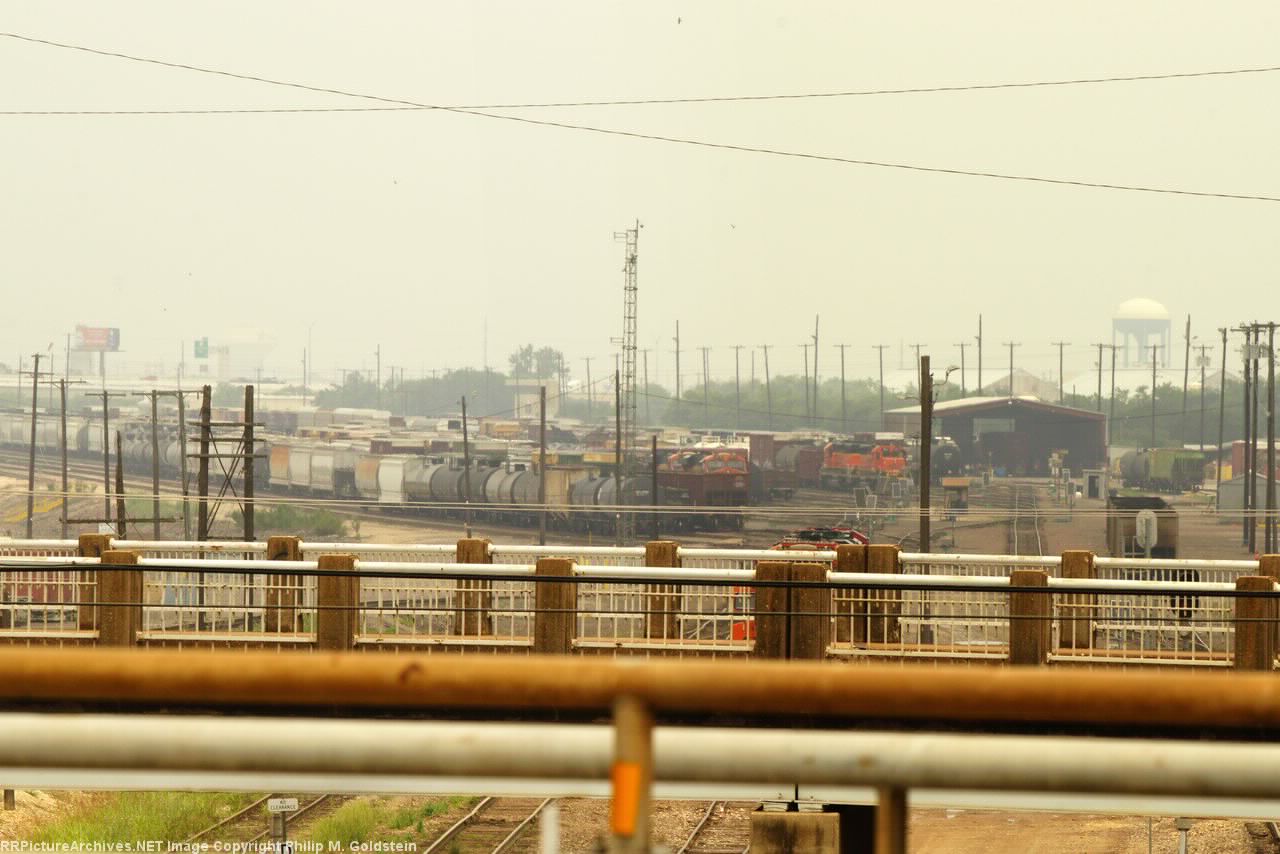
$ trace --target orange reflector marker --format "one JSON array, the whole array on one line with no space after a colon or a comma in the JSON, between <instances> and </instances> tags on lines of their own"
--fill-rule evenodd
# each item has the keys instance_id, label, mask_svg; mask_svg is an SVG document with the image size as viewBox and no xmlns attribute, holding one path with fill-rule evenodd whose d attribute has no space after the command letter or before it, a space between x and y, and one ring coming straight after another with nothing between
<instances>
[{"instance_id":1,"label":"orange reflector marker","mask_svg":"<svg viewBox=\"0 0 1280 854\"><path fill-rule=\"evenodd\" d=\"M635 762L615 762L611 772L613 795L611 814L611 829L614 835L630 836L634 835L637 827L642 771L640 764Z\"/></svg>"}]
</instances>

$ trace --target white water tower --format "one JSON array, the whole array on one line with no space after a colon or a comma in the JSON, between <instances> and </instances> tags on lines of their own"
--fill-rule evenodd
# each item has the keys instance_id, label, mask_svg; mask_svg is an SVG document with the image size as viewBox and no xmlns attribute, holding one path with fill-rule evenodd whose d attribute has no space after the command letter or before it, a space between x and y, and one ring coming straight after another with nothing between
<instances>
[{"instance_id":1,"label":"white water tower","mask_svg":"<svg viewBox=\"0 0 1280 854\"><path fill-rule=\"evenodd\" d=\"M1167 309L1156 301L1145 298L1132 298L1120 304L1113 321L1112 345L1120 347L1121 353L1121 365L1126 368L1149 365L1150 349L1153 345L1160 345L1157 358L1161 366L1168 367L1170 363L1171 323Z\"/></svg>"}]
</instances>

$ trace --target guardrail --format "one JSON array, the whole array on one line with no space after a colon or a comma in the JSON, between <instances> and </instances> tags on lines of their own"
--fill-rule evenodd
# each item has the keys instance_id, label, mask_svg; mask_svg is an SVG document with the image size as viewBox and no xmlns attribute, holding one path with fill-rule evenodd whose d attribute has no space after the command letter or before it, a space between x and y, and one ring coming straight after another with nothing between
<instances>
[{"instance_id":1,"label":"guardrail","mask_svg":"<svg viewBox=\"0 0 1280 854\"><path fill-rule=\"evenodd\" d=\"M739 662L664 662L618 666L614 662L455 656L361 657L229 653L198 656L105 650L64 653L0 650L0 701L87 708L89 715L0 715L0 765L13 784L274 791L412 791L461 777L557 780L568 786L611 778L614 813L612 850L648 851L648 814L656 783L739 787L779 800L860 801L875 788L876 815L828 814L821 819L856 837L858 850L906 851L908 791L925 788L967 802L995 791L1136 795L1181 798L1179 813L1270 815L1280 797L1273 733L1280 724L1280 699L1270 674L1054 673L1024 667L1013 672L947 670L908 684L897 668ZM428 709L538 716L612 713L613 725L368 720L394 711L415 716ZM294 712L344 710L338 718L153 715L144 718L117 714L133 708L241 712L264 704ZM795 850L771 846L769 832L791 837L815 819L795 811L753 815L753 851ZM825 721L910 720L923 729L906 732L795 727ZM684 727L654 726L658 715L678 716ZM1080 591L1098 586L1071 582L1061 589ZM1020 734L991 734L1012 725ZM947 733L928 731L945 720Z\"/></svg>"},{"instance_id":2,"label":"guardrail","mask_svg":"<svg viewBox=\"0 0 1280 854\"><path fill-rule=\"evenodd\" d=\"M64 541L0 541L0 642L34 645L236 646L287 649L426 650L664 656L711 656L915 662L1024 663L1182 667L1271 667L1279 631L1260 631L1276 622L1274 582L1280 575L1280 555L1258 561L1116 560L1076 551L1053 557L903 554L894 546L842 546L835 552L687 549L665 540L630 549L564 546L495 546L483 540L463 540L453 545L310 544L279 536L261 544L114 543L102 535L83 535L71 557Z\"/></svg>"}]
</instances>

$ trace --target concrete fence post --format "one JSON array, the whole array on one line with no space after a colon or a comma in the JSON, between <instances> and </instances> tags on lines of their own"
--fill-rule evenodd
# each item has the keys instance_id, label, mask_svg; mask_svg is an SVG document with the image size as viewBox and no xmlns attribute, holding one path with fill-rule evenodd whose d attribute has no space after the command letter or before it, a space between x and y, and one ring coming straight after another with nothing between
<instances>
[{"instance_id":1,"label":"concrete fence post","mask_svg":"<svg viewBox=\"0 0 1280 854\"><path fill-rule=\"evenodd\" d=\"M1040 569L1014 569L1011 576L1011 587L1043 588L1045 592L1011 592L1009 598L1009 663L1016 665L1042 665L1047 663L1051 636L1052 596L1048 590L1048 572Z\"/></svg>"},{"instance_id":2,"label":"concrete fence post","mask_svg":"<svg viewBox=\"0 0 1280 854\"><path fill-rule=\"evenodd\" d=\"M350 554L323 554L318 557L318 569L324 572L334 572L342 574L324 574L317 577L316 645L318 649L325 651L348 651L354 648L359 616L359 578L355 571L356 565L355 556Z\"/></svg>"},{"instance_id":3,"label":"concrete fence post","mask_svg":"<svg viewBox=\"0 0 1280 854\"><path fill-rule=\"evenodd\" d=\"M290 575L268 575L266 579L265 600L264 631L268 633L295 633L299 630L296 611L299 591L302 586L302 577ZM273 536L268 538L266 556L267 560L298 561L302 559L300 538L295 536Z\"/></svg>"},{"instance_id":4,"label":"concrete fence post","mask_svg":"<svg viewBox=\"0 0 1280 854\"><path fill-rule=\"evenodd\" d=\"M645 585L646 598L645 617L646 639L674 639L680 637L679 614L682 593L680 585ZM677 568L681 566L678 543L673 541L649 541L645 547L645 565L651 567L662 567Z\"/></svg>"},{"instance_id":5,"label":"concrete fence post","mask_svg":"<svg viewBox=\"0 0 1280 854\"><path fill-rule=\"evenodd\" d=\"M83 631L92 631L98 629L98 611L95 605L97 573L95 570L83 570L77 573L78 611L78 628ZM79 557L100 559L105 552L111 549L112 535L87 533L79 535L77 552Z\"/></svg>"},{"instance_id":6,"label":"concrete fence post","mask_svg":"<svg viewBox=\"0 0 1280 854\"><path fill-rule=\"evenodd\" d=\"M786 659L789 655L789 631L790 591L787 585L791 576L791 563L783 561L761 561L756 564L755 578L757 582L771 583L770 586L759 586L755 588L755 616L756 634L754 652L755 657L770 659Z\"/></svg>"},{"instance_id":7,"label":"concrete fence post","mask_svg":"<svg viewBox=\"0 0 1280 854\"><path fill-rule=\"evenodd\" d=\"M900 618L902 607L901 594L888 590L879 589L867 591L867 643L901 643L901 632ZM893 544L875 544L867 546L867 573L901 574L900 548Z\"/></svg>"},{"instance_id":8,"label":"concrete fence post","mask_svg":"<svg viewBox=\"0 0 1280 854\"><path fill-rule=\"evenodd\" d=\"M102 646L113 646L131 648L136 646L138 633L142 626L143 572L135 568L108 569L108 567L137 567L138 553L131 551L109 550L102 553L100 568L97 574L98 643Z\"/></svg>"},{"instance_id":9,"label":"concrete fence post","mask_svg":"<svg viewBox=\"0 0 1280 854\"><path fill-rule=\"evenodd\" d=\"M577 585L571 581L554 581L549 579L572 579L574 564L571 560L556 558L541 558L536 563L535 597L535 612L533 616L533 649L534 653L563 654L571 653L576 632L576 603Z\"/></svg>"},{"instance_id":10,"label":"concrete fence post","mask_svg":"<svg viewBox=\"0 0 1280 854\"><path fill-rule=\"evenodd\" d=\"M825 661L830 642L831 630L831 588L823 586L807 586L823 584L827 581L828 564L795 562L791 564L790 579L790 615L788 623L788 659Z\"/></svg>"},{"instance_id":11,"label":"concrete fence post","mask_svg":"<svg viewBox=\"0 0 1280 854\"><path fill-rule=\"evenodd\" d=\"M1060 598L1059 644L1064 649L1088 649L1094 647L1093 626L1096 618L1097 594L1066 594ZM1067 578L1096 579L1097 575L1094 554L1083 550L1063 551L1061 559L1062 577Z\"/></svg>"},{"instance_id":12,"label":"concrete fence post","mask_svg":"<svg viewBox=\"0 0 1280 854\"><path fill-rule=\"evenodd\" d=\"M455 634L464 637L479 637L492 634L489 612L492 606L493 586L491 581L466 579L457 581L453 625ZM490 540L479 538L458 540L456 550L456 563L491 564Z\"/></svg>"},{"instance_id":13,"label":"concrete fence post","mask_svg":"<svg viewBox=\"0 0 1280 854\"><path fill-rule=\"evenodd\" d=\"M841 644L866 643L867 622L865 602L866 591L852 588L836 588L831 591L832 609L835 615L835 642ZM867 571L867 546L860 544L837 545L834 571L842 573L862 573Z\"/></svg>"},{"instance_id":14,"label":"concrete fence post","mask_svg":"<svg viewBox=\"0 0 1280 854\"><path fill-rule=\"evenodd\" d=\"M1238 670L1269 671L1273 669L1276 650L1276 628L1277 606L1275 598L1259 597L1236 597L1234 601L1235 633L1233 667ZM1236 590L1243 592L1273 591L1275 580L1269 576L1241 576L1236 579Z\"/></svg>"}]
</instances>

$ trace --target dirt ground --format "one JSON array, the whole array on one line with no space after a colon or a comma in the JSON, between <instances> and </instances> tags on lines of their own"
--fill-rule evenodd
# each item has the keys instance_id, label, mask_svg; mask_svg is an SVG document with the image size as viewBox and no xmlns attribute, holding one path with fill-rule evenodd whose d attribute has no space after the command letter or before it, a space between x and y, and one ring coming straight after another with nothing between
<instances>
[{"instance_id":1,"label":"dirt ground","mask_svg":"<svg viewBox=\"0 0 1280 854\"><path fill-rule=\"evenodd\" d=\"M1147 819L1143 817L952 810L914 810L910 816L909 849L914 854L974 854L997 851L1022 852L1026 854L1049 854L1053 852L1089 852L1093 854L1172 854L1178 850L1179 835L1172 818ZM1189 833L1188 851L1218 854L1259 854L1278 851L1263 824L1220 820L1196 820Z\"/></svg>"}]
</instances>

